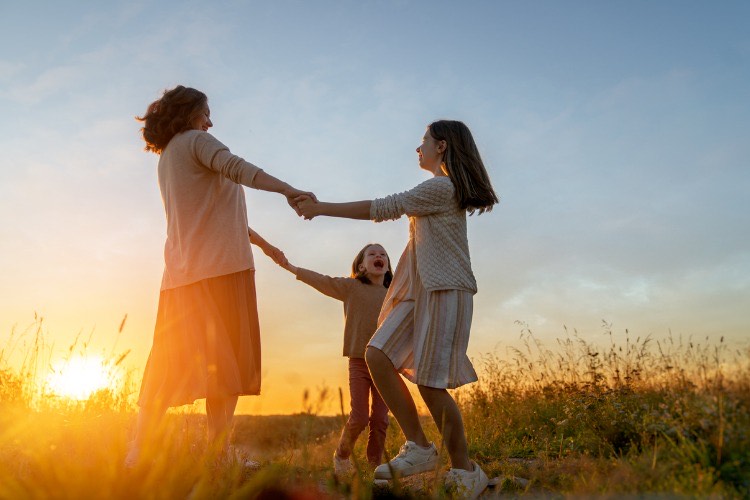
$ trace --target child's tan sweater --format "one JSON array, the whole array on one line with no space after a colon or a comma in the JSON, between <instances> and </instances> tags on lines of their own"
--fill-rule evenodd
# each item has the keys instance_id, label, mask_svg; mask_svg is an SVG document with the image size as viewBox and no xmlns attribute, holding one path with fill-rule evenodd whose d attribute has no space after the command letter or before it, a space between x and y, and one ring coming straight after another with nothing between
<instances>
[{"instance_id":1,"label":"child's tan sweater","mask_svg":"<svg viewBox=\"0 0 750 500\"><path fill-rule=\"evenodd\" d=\"M343 302L345 319L343 355L352 358L363 358L366 346L376 329L378 316L387 291L383 285L371 284L365 284L354 278L334 277L326 276L304 268L297 268L296 278L313 287L322 293Z\"/></svg>"}]
</instances>

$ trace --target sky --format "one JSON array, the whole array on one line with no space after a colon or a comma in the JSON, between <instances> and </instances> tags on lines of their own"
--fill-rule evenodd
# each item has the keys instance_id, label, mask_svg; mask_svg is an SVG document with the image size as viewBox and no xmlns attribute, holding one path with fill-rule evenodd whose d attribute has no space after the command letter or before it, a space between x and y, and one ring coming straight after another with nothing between
<instances>
[{"instance_id":1,"label":"sky","mask_svg":"<svg viewBox=\"0 0 750 500\"><path fill-rule=\"evenodd\" d=\"M484 354L505 355L525 328L550 345L573 330L586 341L607 345L609 328L616 339L653 336L744 343L750 338L750 122L750 4L743 1L410 1L402 0L37 2L0 2L0 316L0 359L18 357L33 339L35 316L40 317L50 360L64 356L77 337L89 352L130 352L126 360L137 382L150 348L162 270L165 218L156 180L157 155L145 152L136 119L164 90L183 83L208 94L214 135L235 153L298 188L311 190L323 201L371 199L410 189L430 175L418 168L415 150L428 123L438 118L461 119L471 128L501 202L490 213L469 217L469 239L478 285L469 353L480 370ZM302 412L304 391L346 390L342 305L299 282L255 249L263 354L263 395L240 400L240 412L263 414ZM249 223L296 265L334 276L347 276L353 257L366 242L381 242L395 264L407 241L407 220L383 223L324 218L299 220L280 195L247 189Z\"/></svg>"}]
</instances>

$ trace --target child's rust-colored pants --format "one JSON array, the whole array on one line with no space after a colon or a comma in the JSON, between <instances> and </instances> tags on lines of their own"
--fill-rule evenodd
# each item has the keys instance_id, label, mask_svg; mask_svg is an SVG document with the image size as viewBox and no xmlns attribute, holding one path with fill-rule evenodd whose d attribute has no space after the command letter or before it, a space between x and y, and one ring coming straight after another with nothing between
<instances>
[{"instance_id":1,"label":"child's rust-colored pants","mask_svg":"<svg viewBox=\"0 0 750 500\"><path fill-rule=\"evenodd\" d=\"M369 431L366 452L368 462L375 467L382 462L386 431L389 423L387 406L375 387L364 359L360 358L349 358L349 379L351 412L340 439L336 454L341 458L346 458L350 456L356 440L363 430L369 425ZM372 394L371 411L367 407Z\"/></svg>"}]
</instances>

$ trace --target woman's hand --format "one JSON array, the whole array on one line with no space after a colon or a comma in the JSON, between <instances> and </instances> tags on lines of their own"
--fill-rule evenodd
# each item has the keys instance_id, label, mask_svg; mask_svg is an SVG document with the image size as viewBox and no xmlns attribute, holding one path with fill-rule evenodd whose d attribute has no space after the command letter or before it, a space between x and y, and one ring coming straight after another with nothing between
<instances>
[{"instance_id":1,"label":"woman's hand","mask_svg":"<svg viewBox=\"0 0 750 500\"><path fill-rule=\"evenodd\" d=\"M256 174L252 184L253 188L266 191L279 193L285 196L289 205L300 215L293 200L299 196L308 196L317 201L316 197L313 193L297 189L262 170Z\"/></svg>"},{"instance_id":2,"label":"woman's hand","mask_svg":"<svg viewBox=\"0 0 750 500\"><path fill-rule=\"evenodd\" d=\"M270 244L266 244L261 246L264 253L269 257L277 264L281 266L286 268L289 264L289 263L283 251L274 246Z\"/></svg>"},{"instance_id":3,"label":"woman's hand","mask_svg":"<svg viewBox=\"0 0 750 500\"><path fill-rule=\"evenodd\" d=\"M283 194L286 196L288 204L294 209L298 216L302 216L302 214L299 210L298 205L296 201L298 198L305 197L312 199L315 202L317 202L317 198L314 193L310 192L303 191L290 187L289 189L285 190Z\"/></svg>"},{"instance_id":4,"label":"woman's hand","mask_svg":"<svg viewBox=\"0 0 750 500\"><path fill-rule=\"evenodd\" d=\"M297 213L302 216L307 220L311 220L311 219L320 214L315 210L317 207L317 200L310 197L306 195L296 197L294 201L296 208Z\"/></svg>"},{"instance_id":5,"label":"woman's hand","mask_svg":"<svg viewBox=\"0 0 750 500\"><path fill-rule=\"evenodd\" d=\"M277 264L283 267L287 266L289 264L284 252L269 243L256 232L252 228L248 227L248 234L251 243L261 248L263 252L273 260Z\"/></svg>"},{"instance_id":6,"label":"woman's hand","mask_svg":"<svg viewBox=\"0 0 750 500\"><path fill-rule=\"evenodd\" d=\"M317 216L325 216L365 220L369 220L372 203L371 199L351 202L320 202L305 195L295 198L296 211L307 220L310 220Z\"/></svg>"}]
</instances>

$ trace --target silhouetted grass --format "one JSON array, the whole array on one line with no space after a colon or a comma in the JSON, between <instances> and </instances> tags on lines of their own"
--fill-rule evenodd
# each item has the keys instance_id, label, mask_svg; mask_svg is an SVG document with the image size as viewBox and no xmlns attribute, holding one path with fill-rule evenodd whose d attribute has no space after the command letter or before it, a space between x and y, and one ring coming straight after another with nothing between
<instances>
[{"instance_id":1,"label":"silhouetted grass","mask_svg":"<svg viewBox=\"0 0 750 500\"><path fill-rule=\"evenodd\" d=\"M606 346L597 346L568 331L550 347L543 344L523 324L520 342L506 354L491 353L479 360L480 382L454 392L464 415L471 454L491 477L501 476L495 492L512 496L561 496L677 495L730 498L750 497L750 352L706 339L699 342L670 335L663 339L633 337L625 331L620 342L605 323ZM344 418L318 415L324 403L335 397L327 388L304 396L302 411L295 415L237 416L232 440L237 450L261 463L259 470L245 468L242 460L221 460L205 447L205 416L189 411L170 412L159 437L143 452L147 458L135 469L125 470L122 464L135 421L134 395L137 384L126 377L120 388L102 390L79 402L53 397L40 384L49 370L49 347L45 342L41 317L28 330L13 332L0 354L0 498L326 498L445 497L439 474L429 474L382 489L372 487L372 471L366 467L363 438L354 450L357 471L351 478L334 478L331 461ZM404 439L394 422L387 433L386 454L393 457ZM431 440L439 441L436 427L425 417L425 426ZM127 354L112 350L109 363L119 366ZM89 343L76 340L69 352L85 352ZM11 367L7 360L14 351L22 361Z\"/></svg>"}]
</instances>

